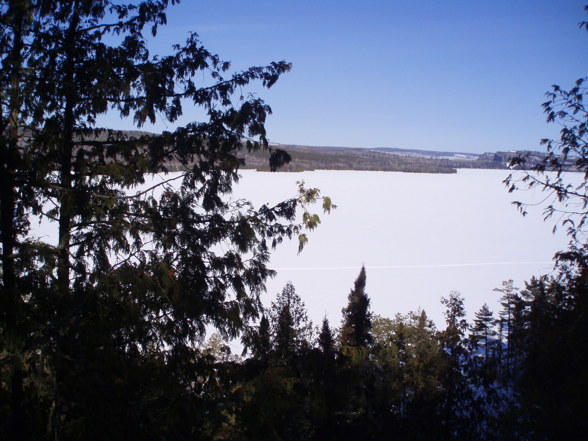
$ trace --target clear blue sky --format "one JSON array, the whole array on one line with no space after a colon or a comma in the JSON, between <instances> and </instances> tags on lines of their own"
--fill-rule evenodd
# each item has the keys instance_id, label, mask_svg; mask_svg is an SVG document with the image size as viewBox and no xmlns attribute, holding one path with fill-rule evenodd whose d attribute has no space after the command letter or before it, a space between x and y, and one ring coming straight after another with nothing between
<instances>
[{"instance_id":1,"label":"clear blue sky","mask_svg":"<svg viewBox=\"0 0 588 441\"><path fill-rule=\"evenodd\" d=\"M541 149L539 139L557 136L558 128L545 122L541 105L551 84L570 87L577 78L588 75L588 32L578 29L578 22L588 19L583 9L585 0L315 0L185 0L168 10L168 27L162 28L155 47L162 54L174 42L182 42L190 31L197 32L205 47L232 62L235 69L282 60L292 61L293 69L268 91L256 91L275 111L267 125L270 141L291 144L367 147L392 147L474 152L514 149ZM187 108L181 124L199 118L199 113ZM118 128L127 123L111 120L109 124ZM160 130L166 126L159 124L145 129Z\"/></svg>"}]
</instances>

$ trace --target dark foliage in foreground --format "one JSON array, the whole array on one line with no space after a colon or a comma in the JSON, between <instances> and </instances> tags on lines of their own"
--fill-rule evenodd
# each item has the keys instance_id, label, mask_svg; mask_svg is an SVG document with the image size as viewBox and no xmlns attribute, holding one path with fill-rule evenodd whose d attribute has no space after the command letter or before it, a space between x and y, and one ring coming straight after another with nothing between
<instances>
[{"instance_id":1,"label":"dark foliage in foreground","mask_svg":"<svg viewBox=\"0 0 588 441\"><path fill-rule=\"evenodd\" d=\"M270 251L284 239L298 235L301 248L307 240L301 229L315 227L320 219L305 208L320 197L318 190L299 186L296 196L275 206L254 207L248 202L227 199L237 178L243 151L267 151L270 170L287 164L289 155L268 145L264 124L270 109L261 100L239 96L251 81L270 87L291 67L285 61L230 74L230 65L202 47L194 34L163 58L149 54L144 30L157 34L169 1L110 2L105 0L13 0L0 2L0 218L2 255L0 306L0 438L7 440L75 441L80 440L391 440L521 440L576 439L586 433L588 378L588 273L585 248L579 240L584 222L570 224L573 247L560 255L559 277L534 279L520 293L508 282L501 287L503 309L496 320L487 306L478 311L473 325L466 323L462 296L452 292L446 300L446 328L437 331L424 311L388 318L372 315L366 290L367 273L363 268L345 305L341 329L335 331L326 319L316 333L293 286L288 285L268 311L258 299L271 272L267 265ZM138 127L160 115L175 122L187 104L203 108L208 119L160 135L124 134L95 127L97 118L109 110L133 118ZM583 160L585 124L583 119L551 147L570 149ZM542 186L564 200L578 198L585 208L585 187L560 187L559 175ZM35 216L57 225L57 243L28 237ZM583 116L581 81L569 92L555 91L552 104L574 105ZM250 356L240 361L223 341L240 336ZM153 172L164 178L151 188L140 188ZM180 163L181 174L167 175L171 163ZM207 326L218 332L204 344ZM332 208L329 198L321 198L326 212ZM295 222L298 209L303 209L302 223ZM564 109L552 118L570 116Z\"/></svg>"},{"instance_id":2,"label":"dark foliage in foreground","mask_svg":"<svg viewBox=\"0 0 588 441\"><path fill-rule=\"evenodd\" d=\"M520 293L509 280L498 290L503 307L496 318L486 305L477 312L472 324L465 321L464 299L457 292L442 300L446 308L446 327L437 330L424 311L388 318L374 315L367 330L372 340L350 339L348 311L353 310L354 298L350 295L338 339L332 339L333 331L325 318L315 341L310 340L304 306L298 298L294 303L297 320L283 320L284 298L294 288L287 286L281 296L279 311L271 320L272 337L266 352L253 351L254 355L240 361L222 361L221 351L217 351L215 388L224 389L222 420L216 428L212 439L235 440L273 439L278 440L416 439L429 440L530 440L575 439L587 429L588 413L585 404L588 373L587 331L588 327L587 280L585 270L575 274L560 274L559 279L545 277L531 280ZM352 294L365 283L366 273L362 269ZM288 351L284 351L284 334L297 345ZM260 336L264 331L261 323L258 329Z\"/></svg>"},{"instance_id":3,"label":"dark foliage in foreground","mask_svg":"<svg viewBox=\"0 0 588 441\"><path fill-rule=\"evenodd\" d=\"M36 0L0 1L0 219L2 255L0 306L0 434L9 441L21 439L82 440L187 439L207 437L215 426L221 393L200 380L218 374L214 359L198 350L208 325L226 337L236 337L262 312L259 296L271 271L267 266L270 251L284 239L298 236L301 248L307 239L301 230L318 225L318 216L304 211L302 222L296 222L296 213L319 198L318 190L299 185L292 198L276 205L255 207L246 200L232 201L227 197L237 179L243 150L267 150L270 170L286 164L289 155L268 145L264 124L271 110L260 98L240 96L251 82L271 87L291 66L283 61L232 73L229 64L204 48L194 33L168 55L151 55L146 44L166 22L165 7L178 1ZM96 127L97 118L108 112L132 119L138 127L160 118L176 122L186 106L201 108L206 119L157 135L117 132ZM37 217L56 226L57 240L30 237L30 225ZM182 172L169 175L169 163L182 163ZM155 173L159 178L150 188L145 184ZM326 211L333 207L327 198L322 198Z\"/></svg>"}]
</instances>

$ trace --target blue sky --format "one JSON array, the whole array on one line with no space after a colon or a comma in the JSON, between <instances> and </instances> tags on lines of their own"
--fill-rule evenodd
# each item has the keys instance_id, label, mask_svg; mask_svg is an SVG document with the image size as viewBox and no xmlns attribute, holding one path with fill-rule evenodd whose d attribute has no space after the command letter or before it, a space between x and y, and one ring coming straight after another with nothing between
<instances>
[{"instance_id":1,"label":"blue sky","mask_svg":"<svg viewBox=\"0 0 588 441\"><path fill-rule=\"evenodd\" d=\"M270 90L254 89L275 111L267 125L269 141L292 144L361 147L395 147L453 151L480 152L510 149L540 149L540 138L557 136L558 127L546 123L540 106L551 83L569 87L577 78L588 75L588 32L579 30L577 24L588 18L583 9L586 0L307 0L185 0L169 9L167 26L163 28L154 44L155 51L163 53L175 42L182 42L190 31L197 32L205 47L231 62L235 70L284 59L293 63L293 69ZM200 118L197 111L187 108L181 124ZM117 128L128 128L128 123L109 119L108 124ZM161 123L144 129L157 130L175 127Z\"/></svg>"}]
</instances>

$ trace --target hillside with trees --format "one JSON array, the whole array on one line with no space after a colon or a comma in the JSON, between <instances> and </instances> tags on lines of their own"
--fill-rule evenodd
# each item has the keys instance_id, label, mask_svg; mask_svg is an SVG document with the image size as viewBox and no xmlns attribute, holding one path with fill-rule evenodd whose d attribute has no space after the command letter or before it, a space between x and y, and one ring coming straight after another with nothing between
<instances>
[{"instance_id":1,"label":"hillside with trees","mask_svg":"<svg viewBox=\"0 0 588 441\"><path fill-rule=\"evenodd\" d=\"M585 231L587 212L586 179L576 188L567 184L564 172L569 165L588 176L584 79L568 91L555 86L544 107L550 121L563 123L560 140L546 140L547 156L531 168L523 167L506 181L509 189L537 187L564 204L547 206L546 213L564 224L571 246L558 255L558 268L551 277L535 278L519 289L507 280L497 291L503 310L479 309L472 324L466 321L464 298L454 291L444 299L446 325L438 330L423 311L383 318L371 309L365 268L361 269L346 299L341 292L343 314L338 328L325 318L319 327L309 322L303 300L294 286L288 283L269 309L262 306L270 252L284 240L297 237L301 248L320 220L312 205L327 213L335 206L317 189L300 186L294 198L256 209L248 201L228 199L245 155L262 151L270 171L286 166L294 155L268 143L264 124L271 109L262 101L242 91L250 86L272 87L291 67L285 60L235 72L227 62L205 48L194 33L168 55L155 56L147 48L166 21L166 8L178 1L111 2L103 0L11 0L0 3L0 226L1 230L0 341L0 439L9 441L256 440L541 440L582 438L587 431L588 353L588 285ZM128 134L97 127L97 118L109 111L133 121L137 130L160 117L176 122L187 106L201 108L208 118L161 134ZM57 227L56 241L30 238L31 224L39 218ZM140 189L147 175L157 173L164 178L153 187ZM245 352L233 355L227 342L240 338ZM525 157L512 158L513 166L524 165ZM175 163L183 172L167 174Z\"/></svg>"},{"instance_id":2,"label":"hillside with trees","mask_svg":"<svg viewBox=\"0 0 588 441\"><path fill-rule=\"evenodd\" d=\"M359 148L308 146L269 143L271 150L248 150L243 142L243 148L239 153L240 169L252 169L260 171L272 171L272 166L269 161L272 152L281 151L287 160L279 168L279 172L295 172L321 170L385 171L409 173L436 173L447 174L456 173L458 168L475 169L508 169L512 159L525 155L527 159L526 166L530 167L540 163L545 155L538 152L497 152L481 154L465 154L416 150L377 148ZM157 135L152 133L139 131L119 131L118 136L129 140L146 139ZM184 171L187 165L173 157L164 162L167 171ZM102 141L108 137L108 131L96 133L97 140ZM119 157L118 161L123 162L125 158ZM88 149L88 146L80 146L81 149ZM518 169L523 165L517 165Z\"/></svg>"},{"instance_id":3,"label":"hillside with trees","mask_svg":"<svg viewBox=\"0 0 588 441\"><path fill-rule=\"evenodd\" d=\"M279 145L279 148L287 152L291 157L291 161L280 170L283 171L332 170L385 171L391 171L413 173L455 173L457 168L506 168L507 163L493 160L466 160L429 157L424 150L420 155L407 155L396 152L392 153L383 150L362 148L322 147L288 145ZM267 165L268 154L260 151L255 152L247 152L244 156L244 168L251 168L264 171L270 170Z\"/></svg>"},{"instance_id":4,"label":"hillside with trees","mask_svg":"<svg viewBox=\"0 0 588 441\"><path fill-rule=\"evenodd\" d=\"M334 170L385 171L412 173L456 173L458 168L475 169L508 169L512 159L525 155L527 159L525 166L530 167L541 162L545 155L538 152L497 152L481 154L452 154L419 150L377 148L373 149L368 148L320 147L314 146L284 145L275 145L290 154L291 160L279 170L281 171ZM244 152L243 158L243 168L254 169L265 171L269 171L268 162L269 153L261 151ZM523 167L519 163L516 168Z\"/></svg>"}]
</instances>

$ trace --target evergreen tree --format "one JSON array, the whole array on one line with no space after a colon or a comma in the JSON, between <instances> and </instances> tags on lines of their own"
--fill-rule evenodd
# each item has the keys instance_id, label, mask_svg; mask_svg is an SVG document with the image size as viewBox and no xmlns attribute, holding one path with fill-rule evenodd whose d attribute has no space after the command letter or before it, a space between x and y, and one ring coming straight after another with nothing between
<instances>
[{"instance_id":1,"label":"evergreen tree","mask_svg":"<svg viewBox=\"0 0 588 441\"><path fill-rule=\"evenodd\" d=\"M254 359L261 360L266 359L270 353L272 348L270 323L265 313L263 313L258 325L248 327L243 333L241 340L244 347L242 355L245 356L250 350Z\"/></svg>"},{"instance_id":2,"label":"evergreen tree","mask_svg":"<svg viewBox=\"0 0 588 441\"><path fill-rule=\"evenodd\" d=\"M324 317L318 339L318 345L324 356L328 358L332 358L334 354L335 348L335 342L327 317Z\"/></svg>"},{"instance_id":3,"label":"evergreen tree","mask_svg":"<svg viewBox=\"0 0 588 441\"><path fill-rule=\"evenodd\" d=\"M585 400L587 391L588 363L588 331L588 279L585 268L574 275L559 274L557 278L533 278L520 295L528 302L517 327L517 375L512 378L511 385L518 399L512 406L512 412L518 419L519 423L517 432L506 426L508 434L533 440L573 439L587 430L588 413Z\"/></svg>"},{"instance_id":4,"label":"evergreen tree","mask_svg":"<svg viewBox=\"0 0 588 441\"><path fill-rule=\"evenodd\" d=\"M276 352L281 360L290 360L295 356L300 354L304 351L310 349L310 343L312 340L312 323L308 319L305 304L296 293L294 285L289 281L272 304L270 312L273 344L273 348Z\"/></svg>"},{"instance_id":5,"label":"evergreen tree","mask_svg":"<svg viewBox=\"0 0 588 441\"><path fill-rule=\"evenodd\" d=\"M493 312L489 309L488 305L484 304L475 314L474 324L469 337L474 355L481 358L485 362L495 355L494 350L496 343L497 345L496 338L497 333L495 329L495 320L493 316Z\"/></svg>"},{"instance_id":6,"label":"evergreen tree","mask_svg":"<svg viewBox=\"0 0 588 441\"><path fill-rule=\"evenodd\" d=\"M242 150L269 149L272 170L289 159L287 153L269 148L264 125L271 108L257 98L243 98L242 90L254 81L270 88L291 66L284 61L231 73L230 64L204 48L193 33L169 55L155 56L148 49L149 41L166 22L167 1L112 2L104 0L11 0L0 3L0 108L0 195L2 258L0 309L0 350L8 365L2 367L0 407L7 415L9 439L183 439L193 437L206 414L211 421L217 409L200 389L206 363L199 364L196 346L203 340L207 326L214 326L224 338L233 338L262 311L259 296L271 271L266 266L271 248L282 240L302 232L295 220L296 208L319 198L318 190L300 187L298 196L274 206L255 209L248 202L227 202L241 162ZM159 135L115 132L95 126L98 117L108 112L131 118L138 128L160 117L173 124L188 106L201 107L207 118ZM57 243L26 239L32 213L57 227ZM139 188L151 173L160 173L161 180L145 190ZM307 212L302 223L313 228L318 220ZM165 175L172 163L182 170L178 175ZM26 431L15 430L29 420Z\"/></svg>"},{"instance_id":7,"label":"evergreen tree","mask_svg":"<svg viewBox=\"0 0 588 441\"><path fill-rule=\"evenodd\" d=\"M369 299L365 291L366 279L365 267L362 268L348 297L348 305L342 310L343 316L341 328L339 333L340 345L340 351L338 376L339 386L338 393L340 397L336 411L338 421L336 425L337 429L334 437L348 439L360 437L370 437L375 436L379 429L375 422L380 400L375 397L376 392L377 380L370 358L370 348L373 342L371 314L369 307Z\"/></svg>"},{"instance_id":8,"label":"evergreen tree","mask_svg":"<svg viewBox=\"0 0 588 441\"><path fill-rule=\"evenodd\" d=\"M553 229L564 227L570 239L569 249L556 253L557 271L556 277L531 279L513 307L513 319L508 330L508 366L517 373L510 380L519 401L512 406L517 422L517 431L507 426L507 433L514 439L544 440L559 439L579 439L587 430L588 413L586 404L588 365L587 337L588 333L587 282L588 244L586 240L586 227L588 223L588 141L588 110L586 106L586 78L580 78L567 90L554 84L543 106L547 121L561 125L559 139L544 139L540 142L546 146L546 156L538 163L525 165L526 157L515 157L510 164L517 170L505 182L511 192L521 188L539 188L547 194L542 202L544 218L556 219ZM583 178L576 182L569 179L570 171L579 171ZM522 214L526 213L527 203L517 202ZM584 21L579 24L581 29L588 30L588 22Z\"/></svg>"},{"instance_id":9,"label":"evergreen tree","mask_svg":"<svg viewBox=\"0 0 588 441\"><path fill-rule=\"evenodd\" d=\"M476 414L478 433L483 439L499 439L497 428L501 416L508 408L512 401L511 389L500 380L500 359L502 342L499 338L496 328L497 321L486 303L475 314L474 322L469 337L469 346L471 353L469 359L470 364L467 368L468 381L475 387L475 391L473 403Z\"/></svg>"},{"instance_id":10,"label":"evergreen tree","mask_svg":"<svg viewBox=\"0 0 588 441\"><path fill-rule=\"evenodd\" d=\"M259 358L267 356L271 350L271 343L270 324L267 318L264 313L260 321L258 338L259 337L258 343L255 355Z\"/></svg>"},{"instance_id":11,"label":"evergreen tree","mask_svg":"<svg viewBox=\"0 0 588 441\"><path fill-rule=\"evenodd\" d=\"M245 380L233 390L237 390L238 404L235 419L241 422L243 429L235 439L273 439L296 440L314 437L316 415L323 414L324 390L317 377L322 367L319 357L314 357L318 351L311 351L312 331L312 323L308 320L305 305L297 294L292 283L288 283L278 295L269 310L269 320L262 320L257 334L258 338L267 332L262 329L270 329L271 350L267 362L259 363L259 357L247 360L244 366Z\"/></svg>"},{"instance_id":12,"label":"evergreen tree","mask_svg":"<svg viewBox=\"0 0 588 441\"><path fill-rule=\"evenodd\" d=\"M504 337L505 347L503 354L504 369L507 377L511 375L513 371L514 354L516 345L516 339L512 336L517 332L513 332L517 307L520 303L521 299L519 293L512 280L502 281L502 288L495 288L494 291L502 293L501 300L502 309L500 313L500 321L501 333Z\"/></svg>"},{"instance_id":13,"label":"evergreen tree","mask_svg":"<svg viewBox=\"0 0 588 441\"><path fill-rule=\"evenodd\" d=\"M464 300L459 292L451 292L448 298L442 298L441 303L446 306L445 316L446 320L446 328L439 334L440 344L444 352L445 364L442 376L442 385L444 396L440 411L444 439L475 439L476 426L471 424L471 421L476 419L478 409L473 406L473 398L472 391L468 382L467 370L469 353L467 349L465 334L469 326L465 318Z\"/></svg>"},{"instance_id":14,"label":"evergreen tree","mask_svg":"<svg viewBox=\"0 0 588 441\"><path fill-rule=\"evenodd\" d=\"M348 305L342 310L343 318L341 329L341 343L343 347L353 348L368 347L373 341L373 337L371 331L372 324L371 319L371 313L369 309L370 301L365 291L366 279L366 274L365 267L362 267L360 273L355 281L353 288L348 296Z\"/></svg>"}]
</instances>

